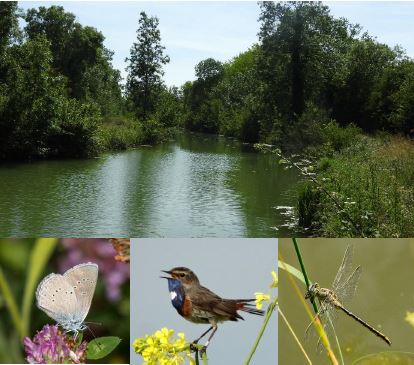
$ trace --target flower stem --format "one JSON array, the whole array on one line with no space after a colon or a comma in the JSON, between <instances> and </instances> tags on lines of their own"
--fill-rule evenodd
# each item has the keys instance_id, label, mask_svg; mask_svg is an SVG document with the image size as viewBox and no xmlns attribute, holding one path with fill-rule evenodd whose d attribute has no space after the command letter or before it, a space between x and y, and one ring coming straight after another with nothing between
<instances>
[{"instance_id":1,"label":"flower stem","mask_svg":"<svg viewBox=\"0 0 414 365\"><path fill-rule=\"evenodd\" d=\"M255 342L253 347L249 354L247 359L244 365L249 365L252 358L256 350L265 330L272 314L274 311L278 303L278 297L276 297L274 301L270 304L268 308L261 328Z\"/></svg>"}]
</instances>

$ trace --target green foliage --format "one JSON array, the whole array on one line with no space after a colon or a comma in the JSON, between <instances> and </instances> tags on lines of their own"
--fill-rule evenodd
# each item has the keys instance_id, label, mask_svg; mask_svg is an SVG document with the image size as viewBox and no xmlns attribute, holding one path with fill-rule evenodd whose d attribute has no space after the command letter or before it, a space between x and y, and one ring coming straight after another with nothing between
<instances>
[{"instance_id":1,"label":"green foliage","mask_svg":"<svg viewBox=\"0 0 414 365\"><path fill-rule=\"evenodd\" d=\"M165 48L161 44L161 36L158 27L158 18L154 17L148 17L145 12L140 12L139 26L137 32L137 42L134 42L130 51L130 57L125 60L130 62L127 68L128 73L126 89L128 97L132 102L136 113L138 117L145 119L155 110L155 106L162 86L162 78L163 73L162 66L169 62L169 57L163 54Z\"/></svg>"},{"instance_id":2,"label":"green foliage","mask_svg":"<svg viewBox=\"0 0 414 365\"><path fill-rule=\"evenodd\" d=\"M361 137L362 130L354 125L355 124L350 124L345 127L340 127L335 121L330 121L324 125L322 131L323 135L324 143L329 145L335 151L339 151L350 146L357 141L357 139Z\"/></svg>"},{"instance_id":3,"label":"green foliage","mask_svg":"<svg viewBox=\"0 0 414 365\"><path fill-rule=\"evenodd\" d=\"M0 269L0 294L5 299L7 308L9 312L14 326L20 338L28 336L30 329L31 310L36 286L42 274L47 262L50 258L57 244L57 239L53 238L44 238L38 239L34 242L34 248L30 256L25 288L24 289L22 305L22 309L19 310L17 302L8 281L1 268ZM9 243L8 247L10 250L11 246ZM22 251L18 251L17 252L22 253Z\"/></svg>"},{"instance_id":4,"label":"green foliage","mask_svg":"<svg viewBox=\"0 0 414 365\"><path fill-rule=\"evenodd\" d=\"M49 155L60 157L85 157L95 155L98 150L98 140L96 136L98 125L100 118L99 107L95 104L80 104L77 100L71 99L62 99L60 103L56 105L54 110L57 115L51 121L47 135L47 143L49 150Z\"/></svg>"},{"instance_id":5,"label":"green foliage","mask_svg":"<svg viewBox=\"0 0 414 365\"><path fill-rule=\"evenodd\" d=\"M115 115L121 111L123 102L121 95L119 71L114 70L111 64L112 53L103 46L104 36L93 27L83 26L77 22L75 15L64 11L62 6L52 6L48 8L29 9L24 18L27 22L25 31L29 39L34 39L42 35L48 39L53 59L53 68L68 79L67 91L70 96L82 101L98 103L102 115Z\"/></svg>"},{"instance_id":6,"label":"green foliage","mask_svg":"<svg viewBox=\"0 0 414 365\"><path fill-rule=\"evenodd\" d=\"M106 118L99 128L99 136L101 147L105 150L124 150L133 147L135 147L143 143L144 138L142 128L142 124L136 120L134 116L130 115L125 115L127 116Z\"/></svg>"},{"instance_id":7,"label":"green foliage","mask_svg":"<svg viewBox=\"0 0 414 365\"><path fill-rule=\"evenodd\" d=\"M103 358L110 354L116 347L120 344L121 340L119 337L111 336L106 336L104 337L100 337L93 340L89 342L87 349L87 359L94 360L98 360Z\"/></svg>"},{"instance_id":8,"label":"green foliage","mask_svg":"<svg viewBox=\"0 0 414 365\"><path fill-rule=\"evenodd\" d=\"M184 104L183 118L187 129L233 136L248 142L260 142L276 144L285 151L295 151L314 150L317 154L326 153L331 154L345 147L361 130L371 132L381 129L413 135L414 98L413 63L399 47L392 49L388 46L380 43L366 33L362 34L360 26L350 24L345 18L337 19L331 15L328 7L318 2L261 2L259 43L225 64L210 58L202 61L195 67L197 79L184 85L182 100Z\"/></svg>"},{"instance_id":9,"label":"green foliage","mask_svg":"<svg viewBox=\"0 0 414 365\"><path fill-rule=\"evenodd\" d=\"M328 194L320 193L319 200L313 203L311 199L306 199L302 194L300 204L306 205L308 210L317 212L315 221L318 228L317 235L336 237L340 236L395 237L409 237L413 235L414 218L411 209L414 203L413 197L414 175L414 146L412 142L400 137L395 137L382 140L378 138L361 137L329 159L329 165L325 160L318 165L323 167L318 174L318 182ZM330 196L334 196L340 205L341 209L333 202Z\"/></svg>"},{"instance_id":10,"label":"green foliage","mask_svg":"<svg viewBox=\"0 0 414 365\"><path fill-rule=\"evenodd\" d=\"M142 122L143 138L143 144L155 144L159 143L164 142L170 137L170 131L163 126L160 121L154 118L150 118Z\"/></svg>"},{"instance_id":11,"label":"green foliage","mask_svg":"<svg viewBox=\"0 0 414 365\"><path fill-rule=\"evenodd\" d=\"M374 129L370 122L370 116L371 112L368 107L370 97L374 90L382 75L396 60L397 54L386 45L380 44L366 34L359 40L354 40L347 53L347 60L346 75L343 84L333 91L334 100L332 106L333 110L332 115L338 122L343 123L353 122L360 126L365 130L370 131Z\"/></svg>"},{"instance_id":12,"label":"green foliage","mask_svg":"<svg viewBox=\"0 0 414 365\"><path fill-rule=\"evenodd\" d=\"M101 147L99 135L99 126L103 116L118 115L124 111L124 103L120 86L120 73L111 67L112 53L103 46L104 36L94 28L80 25L73 14L64 12L63 7L53 6L48 8L30 9L23 15L18 14L16 3L6 2L0 5L1 18L0 27L1 38L0 53L0 159L19 159L53 157L84 157L96 154ZM27 23L24 29L25 41L21 41L18 16L22 16Z\"/></svg>"},{"instance_id":13,"label":"green foliage","mask_svg":"<svg viewBox=\"0 0 414 365\"><path fill-rule=\"evenodd\" d=\"M183 119L183 112L184 114L183 104L181 101L181 95L179 90L175 87L168 89L162 89L159 96L155 111L153 116L165 129L170 129L182 126L184 122Z\"/></svg>"},{"instance_id":14,"label":"green foliage","mask_svg":"<svg viewBox=\"0 0 414 365\"><path fill-rule=\"evenodd\" d=\"M183 88L183 98L185 111L185 127L191 130L213 133L218 132L219 112L220 101L217 98L214 92L215 88L221 79L223 74L223 65L219 61L209 58L198 63L195 67L197 78L194 82L185 84Z\"/></svg>"},{"instance_id":15,"label":"green foliage","mask_svg":"<svg viewBox=\"0 0 414 365\"><path fill-rule=\"evenodd\" d=\"M213 59L214 58L209 58L199 62L195 67L195 75L199 81L208 82L214 83L216 79L219 79L223 71L223 66L221 62Z\"/></svg>"},{"instance_id":16,"label":"green foliage","mask_svg":"<svg viewBox=\"0 0 414 365\"><path fill-rule=\"evenodd\" d=\"M315 228L315 224L317 223L317 216L320 197L320 192L315 188L314 184L308 182L302 186L298 193L297 204L296 208L300 226L308 228L310 227Z\"/></svg>"},{"instance_id":17,"label":"green foliage","mask_svg":"<svg viewBox=\"0 0 414 365\"><path fill-rule=\"evenodd\" d=\"M17 6L17 2L7 1L3 2L0 2L0 55L2 55L4 51L5 47L9 45L15 41L20 38L20 31L18 27Z\"/></svg>"}]
</instances>

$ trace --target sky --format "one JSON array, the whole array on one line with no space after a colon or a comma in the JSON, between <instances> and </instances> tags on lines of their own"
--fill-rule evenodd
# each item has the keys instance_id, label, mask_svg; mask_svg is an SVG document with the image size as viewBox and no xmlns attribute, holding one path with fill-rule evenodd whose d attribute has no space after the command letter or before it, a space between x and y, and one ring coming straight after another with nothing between
<instances>
[{"instance_id":1,"label":"sky","mask_svg":"<svg viewBox=\"0 0 414 365\"><path fill-rule=\"evenodd\" d=\"M202 239L139 239L131 240L131 345L134 339L150 334L164 327L185 333L187 341L191 342L208 329L208 325L191 323L180 316L172 305L167 281L159 277L166 275L160 271L180 266L188 267L197 275L202 285L224 298L252 298L255 292L262 292L277 296L277 290L270 291L269 286L272 281L271 271L277 271L278 239L220 239L216 238ZM218 329L209 346L208 353L209 362L213 364L242 364L247 358L263 322L263 317L241 312L240 313L244 319L236 322L227 321L219 324ZM278 356L277 349L278 337L277 312L273 312L251 364L276 364ZM140 357L134 353L131 346L131 364L140 363ZM204 344L207 339L203 339L199 344ZM268 308L266 303L262 309Z\"/></svg>"},{"instance_id":2,"label":"sky","mask_svg":"<svg viewBox=\"0 0 414 365\"><path fill-rule=\"evenodd\" d=\"M126 77L126 65L125 58L129 56L130 47L136 39L136 32L140 12L145 11L148 15L158 17L162 40L162 44L166 47L166 53L170 58L170 63L165 66L164 80L168 86L180 86L186 81L195 79L194 66L202 60L211 57L224 62L230 60L253 45L256 41L260 25L257 21L260 11L256 1L229 1L225 2L217 1L182 2L170 1L159 2L89 1L78 2L74 1L57 2L53 1L45 2L31 1L29 2L19 2L19 6L24 9L41 6L61 5L68 11L74 13L81 24L95 27L105 35L105 46L115 52L113 60L114 67L120 70L122 77ZM371 36L376 36L378 40L391 46L398 44L402 46L410 57L414 57L414 32L411 21L414 17L414 2L406 2L386 1L382 2L336 1L326 3L334 16L347 18L351 23L359 23Z\"/></svg>"}]
</instances>

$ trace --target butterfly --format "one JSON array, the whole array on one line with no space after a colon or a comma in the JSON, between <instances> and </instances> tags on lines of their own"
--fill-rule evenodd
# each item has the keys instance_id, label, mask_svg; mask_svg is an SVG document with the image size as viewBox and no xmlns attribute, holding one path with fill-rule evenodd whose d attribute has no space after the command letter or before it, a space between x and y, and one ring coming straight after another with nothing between
<instances>
[{"instance_id":1,"label":"butterfly","mask_svg":"<svg viewBox=\"0 0 414 365\"><path fill-rule=\"evenodd\" d=\"M40 283L37 288L36 293L37 306L60 325L66 332L73 332L76 338L79 332L85 330L87 327L84 322L90 308L96 285L98 276L98 265L89 262L77 265L66 271L63 275L52 273L45 277Z\"/></svg>"}]
</instances>

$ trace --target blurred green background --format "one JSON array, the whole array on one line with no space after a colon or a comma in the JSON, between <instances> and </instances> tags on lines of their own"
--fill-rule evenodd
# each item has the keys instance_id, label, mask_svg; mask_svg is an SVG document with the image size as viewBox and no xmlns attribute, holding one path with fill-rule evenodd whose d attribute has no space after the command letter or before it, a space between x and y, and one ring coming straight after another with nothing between
<instances>
[{"instance_id":1,"label":"blurred green background","mask_svg":"<svg viewBox=\"0 0 414 365\"><path fill-rule=\"evenodd\" d=\"M323 287L330 288L339 267L347 246L352 243L354 251L353 267L361 266L362 272L354 299L346 306L349 310L378 329L391 339L392 343L390 347L358 323L341 312L337 313L337 319L334 324L344 358L345 364L350 364L367 355L381 353L381 361L376 356L369 364L409 364L408 357L413 361L414 354L407 354L414 351L414 321L408 321L407 314L414 311L414 239L381 239L312 238L306 239L302 238L297 240L305 267L310 280L317 282ZM308 337L305 336L305 331L311 320L307 314L285 270L281 270L279 265L279 305L311 360L315 365L331 364L325 353L319 354L316 349L318 338L313 327ZM279 317L279 348L284 350L279 352L279 365L304 364L306 361L295 340L286 325ZM279 239L279 259L300 270L298 259L291 239ZM292 278L299 286L301 296L305 295L306 289L301 281ZM335 343L331 339L331 343L337 356L338 352ZM366 363L359 360L358 364ZM396 361L397 355L401 359Z\"/></svg>"},{"instance_id":2,"label":"blurred green background","mask_svg":"<svg viewBox=\"0 0 414 365\"><path fill-rule=\"evenodd\" d=\"M72 266L89 261L97 263L99 267L99 275L96 290L86 322L93 322L88 324L96 337L107 336L118 336L123 340L118 347L107 357L95 362L104 363L129 363L129 336L130 330L129 309L129 263L117 262L114 257L116 253L109 239L47 239L0 239L0 363L26 363L23 345L23 336L33 337L45 324L54 324L53 320L36 307L35 293L37 286L43 277L53 272L62 274ZM89 340L93 339L92 331L85 330L84 339Z\"/></svg>"}]
</instances>

